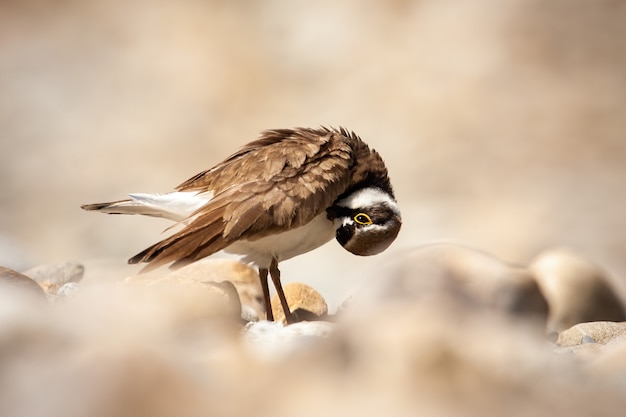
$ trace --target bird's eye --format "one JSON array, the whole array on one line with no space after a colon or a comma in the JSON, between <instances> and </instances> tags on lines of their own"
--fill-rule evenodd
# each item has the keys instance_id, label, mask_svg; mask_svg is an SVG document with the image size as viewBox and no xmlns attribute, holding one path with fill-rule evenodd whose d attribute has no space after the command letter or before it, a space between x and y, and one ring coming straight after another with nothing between
<instances>
[{"instance_id":1,"label":"bird's eye","mask_svg":"<svg viewBox=\"0 0 626 417\"><path fill-rule=\"evenodd\" d=\"M356 223L363 225L369 225L373 224L372 220L371 219L367 214L363 213L359 213L353 217Z\"/></svg>"}]
</instances>

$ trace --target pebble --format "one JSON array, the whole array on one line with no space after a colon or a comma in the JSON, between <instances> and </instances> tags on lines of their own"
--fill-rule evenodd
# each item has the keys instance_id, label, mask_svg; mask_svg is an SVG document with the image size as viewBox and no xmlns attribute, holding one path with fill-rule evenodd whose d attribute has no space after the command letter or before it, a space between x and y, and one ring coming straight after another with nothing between
<instances>
[{"instance_id":1,"label":"pebble","mask_svg":"<svg viewBox=\"0 0 626 417\"><path fill-rule=\"evenodd\" d=\"M241 304L236 290L233 284L227 281L218 283L212 282L202 282L180 276L146 277L140 275L127 278L125 283L138 289L138 296L148 298L171 307L170 316L174 321L184 323L221 317L241 319Z\"/></svg>"},{"instance_id":2,"label":"pebble","mask_svg":"<svg viewBox=\"0 0 626 417\"><path fill-rule=\"evenodd\" d=\"M618 339L624 339L626 342L626 323L619 323L603 321L598 322L580 323L560 333L556 342L559 347L567 347L590 343L605 344Z\"/></svg>"},{"instance_id":3,"label":"pebble","mask_svg":"<svg viewBox=\"0 0 626 417\"><path fill-rule=\"evenodd\" d=\"M626 382L625 376L626 374L626 338L620 337L611 341L606 345L601 345L602 347L597 353L588 355L588 369L596 376L601 378L605 381L609 381L613 380L623 387Z\"/></svg>"},{"instance_id":4,"label":"pebble","mask_svg":"<svg viewBox=\"0 0 626 417\"><path fill-rule=\"evenodd\" d=\"M62 285L57 292L57 297L63 299L63 298L67 298L75 295L78 291L79 286L78 283L73 282L69 282Z\"/></svg>"},{"instance_id":5,"label":"pebble","mask_svg":"<svg viewBox=\"0 0 626 417\"><path fill-rule=\"evenodd\" d=\"M217 258L213 259L206 259L195 262L177 270L168 273L165 277L189 279L205 283L210 282L217 283L227 281L233 284L237 292L244 311L244 319L249 320L258 320L259 317L265 317L263 297L257 270L246 264L234 259L224 259Z\"/></svg>"},{"instance_id":6,"label":"pebble","mask_svg":"<svg viewBox=\"0 0 626 417\"><path fill-rule=\"evenodd\" d=\"M70 282L77 283L82 280L84 273L84 266L79 262L66 261L68 262L45 264L31 268L23 272L26 275L38 283L48 295L54 296L63 285Z\"/></svg>"},{"instance_id":7,"label":"pebble","mask_svg":"<svg viewBox=\"0 0 626 417\"><path fill-rule=\"evenodd\" d=\"M54 415L72 415L74 401L79 401L81 416L111 405L110 415L138 414L147 415L248 415L266 409L268 415L301 415L305 402L307 414L385 415L578 416L590 415L611 416L624 409L623 376L626 369L626 323L588 323L577 325L578 350L552 347L531 321L518 319L539 313L517 307L519 300L531 300L528 282L536 283L525 269L509 265L479 251L452 245L415 249L387 269L374 282L376 296L365 300L362 293L355 294L343 313L333 321L303 321L287 326L280 322L257 321L242 327L237 319L244 313L235 284L229 280L202 282L184 274L130 277L124 282L85 283L66 303L46 307L46 315L34 309L7 309L6 298L0 305L0 318L6 331L0 332L0 365L8 382L2 394L29 412L11 413L11 407L0 405L3 415L35 415L41 408ZM317 310L323 318L327 312L322 296L305 284L289 283L284 286L293 310ZM78 284L70 281L59 288L57 296L77 290ZM35 388L41 395L36 406L27 400ZM598 404L608 407L606 413L596 413Z\"/></svg>"},{"instance_id":8,"label":"pebble","mask_svg":"<svg viewBox=\"0 0 626 417\"><path fill-rule=\"evenodd\" d=\"M279 321L270 322L262 319L262 321L248 323L243 333L243 338L244 344L254 355L263 359L270 359L275 360L279 359L286 354L301 350L309 346L316 341L327 337L332 333L334 326L332 323L321 321L304 321L292 324L288 326Z\"/></svg>"},{"instance_id":9,"label":"pebble","mask_svg":"<svg viewBox=\"0 0 626 417\"><path fill-rule=\"evenodd\" d=\"M548 313L547 303L529 271L524 268L508 264L487 253L461 245L445 243L441 243L418 247L398 256L396 260L381 271L383 275L374 287L373 296L415 302L431 297L443 297L456 303L472 304L476 307L486 308L517 316L538 319L545 323Z\"/></svg>"},{"instance_id":10,"label":"pebble","mask_svg":"<svg viewBox=\"0 0 626 417\"><path fill-rule=\"evenodd\" d=\"M327 317L328 309L327 304L322 295L313 288L303 283L294 282L283 285L286 300L292 313L298 321L309 321L322 320ZM275 321L286 324L285 315L278 296L274 295L271 300L272 310Z\"/></svg>"},{"instance_id":11,"label":"pebble","mask_svg":"<svg viewBox=\"0 0 626 417\"><path fill-rule=\"evenodd\" d=\"M19 294L38 299L46 299L46 295L40 285L29 277L11 269L3 267L0 267L0 287L4 291L14 291Z\"/></svg>"},{"instance_id":12,"label":"pebble","mask_svg":"<svg viewBox=\"0 0 626 417\"><path fill-rule=\"evenodd\" d=\"M530 264L530 268L548 302L550 309L547 326L549 330L559 332L569 328L578 323L601 321L626 321L626 314L622 303L611 285L606 273L590 261L570 249L558 248L543 252Z\"/></svg>"}]
</instances>

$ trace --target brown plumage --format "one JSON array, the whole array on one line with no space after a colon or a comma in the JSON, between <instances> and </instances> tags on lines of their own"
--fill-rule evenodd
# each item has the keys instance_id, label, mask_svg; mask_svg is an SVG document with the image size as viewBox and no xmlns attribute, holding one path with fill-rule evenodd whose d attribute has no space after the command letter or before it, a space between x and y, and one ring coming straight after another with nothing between
<instances>
[{"instance_id":1,"label":"brown plumage","mask_svg":"<svg viewBox=\"0 0 626 417\"><path fill-rule=\"evenodd\" d=\"M339 200L364 187L375 187L389 196L391 204L395 204L393 193L384 163L379 154L368 147L357 135L342 128L332 129L323 127L318 129L303 128L270 130L263 132L260 137L212 168L198 174L176 187L177 192L206 197L206 203L189 213L181 214L158 205L152 205L132 199L108 203L84 205L84 209L116 214L140 214L165 217L182 222L184 226L181 230L153 245L128 260L132 264L144 262L151 268L170 263L172 267L178 267L195 261L242 241L250 242L296 229L312 222ZM262 260L255 260L261 270L276 269L279 261L312 249L303 243L293 243L304 247L289 249L289 254L269 252Z\"/></svg>"},{"instance_id":2,"label":"brown plumage","mask_svg":"<svg viewBox=\"0 0 626 417\"><path fill-rule=\"evenodd\" d=\"M326 209L341 195L376 175L384 179L382 182L387 191L392 192L383 161L375 151L371 151L356 135L343 130L298 128L293 130L284 129L264 131L259 139L244 146L239 151L211 169L200 173L175 188L179 191L212 191L216 194L209 203L194 213L195 219L181 231L139 253L130 259L129 263L149 262L153 268L173 261L174 268L193 262L223 249L235 240L242 239L252 240L306 224ZM373 158L367 166L355 164L355 160L364 153L372 154Z\"/></svg>"}]
</instances>

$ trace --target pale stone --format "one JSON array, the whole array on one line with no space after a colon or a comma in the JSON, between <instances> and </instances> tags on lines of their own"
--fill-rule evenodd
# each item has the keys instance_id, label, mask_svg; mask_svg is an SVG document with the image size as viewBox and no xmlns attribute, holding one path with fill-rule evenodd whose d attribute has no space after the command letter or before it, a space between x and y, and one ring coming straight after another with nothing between
<instances>
[{"instance_id":1,"label":"pale stone","mask_svg":"<svg viewBox=\"0 0 626 417\"><path fill-rule=\"evenodd\" d=\"M78 289L78 284L74 282L69 282L62 285L58 290L56 296L61 299L71 297L75 295L77 293Z\"/></svg>"},{"instance_id":2,"label":"pale stone","mask_svg":"<svg viewBox=\"0 0 626 417\"><path fill-rule=\"evenodd\" d=\"M231 282L235 286L241 302L247 312L246 318L265 317L263 297L257 270L246 264L233 259L217 259L206 259L195 262L177 270L169 272L165 277L189 279L206 283L210 282L217 283L225 281ZM251 309L255 314L250 314Z\"/></svg>"},{"instance_id":3,"label":"pale stone","mask_svg":"<svg viewBox=\"0 0 626 417\"><path fill-rule=\"evenodd\" d=\"M531 263L530 268L550 306L548 329L559 332L579 323L598 321L626 321L626 314L622 303L613 289L607 276L599 267L583 257L568 249L552 249L541 254Z\"/></svg>"},{"instance_id":4,"label":"pale stone","mask_svg":"<svg viewBox=\"0 0 626 417\"><path fill-rule=\"evenodd\" d=\"M277 321L272 322L263 320L265 321L251 322L246 326L244 334L244 344L250 352L261 359L279 361L287 354L313 347L315 342L330 336L335 326L333 323L322 321L303 321L286 326L283 322Z\"/></svg>"},{"instance_id":5,"label":"pale stone","mask_svg":"<svg viewBox=\"0 0 626 417\"><path fill-rule=\"evenodd\" d=\"M562 347L574 346L589 343L606 344L615 339L626 337L626 323L620 323L599 321L599 322L580 323L560 333L556 344Z\"/></svg>"},{"instance_id":6,"label":"pale stone","mask_svg":"<svg viewBox=\"0 0 626 417\"><path fill-rule=\"evenodd\" d=\"M612 339L605 345L601 345L603 350L589 359L588 367L594 375L606 378L614 378L618 382L623 384L624 378L626 374L626 335L622 335Z\"/></svg>"},{"instance_id":7,"label":"pale stone","mask_svg":"<svg viewBox=\"0 0 626 417\"><path fill-rule=\"evenodd\" d=\"M48 295L55 295L61 286L69 282L77 283L82 280L84 273L84 267L81 263L68 261L69 262L47 264L41 265L29 269L23 273L36 281L44 290Z\"/></svg>"},{"instance_id":8,"label":"pale stone","mask_svg":"<svg viewBox=\"0 0 626 417\"><path fill-rule=\"evenodd\" d=\"M321 294L311 287L302 283L287 283L283 288L287 302L291 311L299 321L304 320L308 321L319 320L325 317L329 311L327 305ZM271 300L272 310L274 316L274 320L282 323L286 323L285 315L278 296L274 295Z\"/></svg>"},{"instance_id":9,"label":"pale stone","mask_svg":"<svg viewBox=\"0 0 626 417\"><path fill-rule=\"evenodd\" d=\"M4 291L13 291L19 294L38 299L46 299L44 291L39 284L29 277L25 275L5 267L0 267L0 288Z\"/></svg>"},{"instance_id":10,"label":"pale stone","mask_svg":"<svg viewBox=\"0 0 626 417\"><path fill-rule=\"evenodd\" d=\"M419 247L401 255L382 270L383 274L368 291L370 296L416 302L434 297L443 298L452 302L470 304L476 307L487 308L518 316L531 317L545 322L547 315L547 304L531 274L524 268L508 264L484 252L457 244L440 243Z\"/></svg>"},{"instance_id":11,"label":"pale stone","mask_svg":"<svg viewBox=\"0 0 626 417\"><path fill-rule=\"evenodd\" d=\"M203 282L178 276L155 277L147 279L141 276L127 278L125 282L129 285L133 285L140 290L143 297L149 297L162 303L172 306L172 316L174 320L185 322L221 317L241 318L241 304L236 290L233 284L227 281L219 283L211 282Z\"/></svg>"}]
</instances>

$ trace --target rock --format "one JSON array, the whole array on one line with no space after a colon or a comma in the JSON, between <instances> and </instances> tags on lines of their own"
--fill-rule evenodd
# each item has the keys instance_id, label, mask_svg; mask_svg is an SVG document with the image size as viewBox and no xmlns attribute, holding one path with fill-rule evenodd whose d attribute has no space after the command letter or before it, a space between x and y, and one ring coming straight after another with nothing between
<instances>
[{"instance_id":1,"label":"rock","mask_svg":"<svg viewBox=\"0 0 626 417\"><path fill-rule=\"evenodd\" d=\"M241 317L244 322L256 322L262 319L259 317L259 315L258 311L247 305L242 305L242 310Z\"/></svg>"},{"instance_id":2,"label":"rock","mask_svg":"<svg viewBox=\"0 0 626 417\"><path fill-rule=\"evenodd\" d=\"M265 316L263 297L257 270L250 266L239 261L231 259L218 259L208 259L197 261L182 268L168 273L165 277L176 278L184 278L206 283L210 282L217 283L225 281L231 282L235 287L244 310L246 312L245 319L253 319Z\"/></svg>"},{"instance_id":3,"label":"rock","mask_svg":"<svg viewBox=\"0 0 626 417\"><path fill-rule=\"evenodd\" d=\"M287 283L283 288L287 302L291 311L296 317L297 321L312 321L324 319L328 312L327 304L322 296L314 288L302 283ZM285 315L278 296L274 295L271 300L273 314L275 322L280 322L286 325Z\"/></svg>"},{"instance_id":4,"label":"rock","mask_svg":"<svg viewBox=\"0 0 626 417\"><path fill-rule=\"evenodd\" d=\"M13 291L18 294L37 299L46 300L46 295L40 285L29 277L25 275L5 267L0 267L0 288L4 291Z\"/></svg>"},{"instance_id":5,"label":"rock","mask_svg":"<svg viewBox=\"0 0 626 417\"><path fill-rule=\"evenodd\" d=\"M626 323L604 322L590 322L577 324L570 328L560 333L557 341L557 345L563 347L573 346L590 343L605 344L617 339L626 339Z\"/></svg>"},{"instance_id":6,"label":"rock","mask_svg":"<svg viewBox=\"0 0 626 417\"><path fill-rule=\"evenodd\" d=\"M66 298L73 296L77 293L78 289L78 284L74 282L69 282L67 283L62 285L57 292L56 296L61 299Z\"/></svg>"},{"instance_id":7,"label":"rock","mask_svg":"<svg viewBox=\"0 0 626 417\"><path fill-rule=\"evenodd\" d=\"M626 375L626 338L622 336L611 340L607 345L602 345L602 350L595 355L588 358L588 369L595 375L605 378L610 378L614 379L623 386L624 380L624 375Z\"/></svg>"},{"instance_id":8,"label":"rock","mask_svg":"<svg viewBox=\"0 0 626 417\"><path fill-rule=\"evenodd\" d=\"M317 340L325 338L331 334L334 327L332 323L321 321L305 321L296 323L286 326L280 321L276 321L272 322L263 320L258 322L252 322L247 325L244 334L244 344L253 354L264 359L269 359L278 360L282 355L296 351L301 351L308 346Z\"/></svg>"},{"instance_id":9,"label":"rock","mask_svg":"<svg viewBox=\"0 0 626 417\"><path fill-rule=\"evenodd\" d=\"M471 304L477 307L487 308L517 316L537 318L545 322L547 315L547 304L531 274L524 268L513 266L483 252L456 244L433 244L414 249L402 255L393 263L384 269L384 276L373 286L374 297L381 297L389 299L402 300L412 303L432 297L437 297L457 303Z\"/></svg>"},{"instance_id":10,"label":"rock","mask_svg":"<svg viewBox=\"0 0 626 417\"><path fill-rule=\"evenodd\" d=\"M63 263L44 264L29 269L23 273L36 281L44 290L48 295L56 295L60 287L67 283L72 282L76 283L82 280L84 273L84 267L81 263L68 261Z\"/></svg>"},{"instance_id":11,"label":"rock","mask_svg":"<svg viewBox=\"0 0 626 417\"><path fill-rule=\"evenodd\" d=\"M126 278L126 283L139 289L140 296L151 298L172 307L170 318L177 322L183 323L216 318L224 318L241 319L241 304L236 290L233 284L227 281L219 283L211 282L202 282L177 276L152 277L147 279L141 276Z\"/></svg>"},{"instance_id":12,"label":"rock","mask_svg":"<svg viewBox=\"0 0 626 417\"><path fill-rule=\"evenodd\" d=\"M493 308L482 308L470 299L463 303L463 296L447 291L433 291L420 297L410 294L405 299L398 296L378 299L356 312L350 305L336 323L337 327L328 340L336 345L330 352L336 356L333 362L326 360L325 364L341 376L354 371L352 382L343 382L347 385L353 384L370 386L372 392L386 392L391 386L412 396L423 410L434 410L433 415L463 416L467 415L484 416L512 415L507 410L515 410L514 415L536 414L531 411L536 404L546 402L562 404L561 392L551 390L555 381L568 380L574 386L579 376L572 355L555 355L543 336L543 326L532 325L531 320L520 320L518 315L506 314L494 314ZM394 415L391 409L374 411L370 410L371 414ZM311 360L318 367L322 367L323 360ZM572 415L566 412L557 412L558 415ZM525 394L518 395L520 388Z\"/></svg>"},{"instance_id":13,"label":"rock","mask_svg":"<svg viewBox=\"0 0 626 417\"><path fill-rule=\"evenodd\" d=\"M530 268L550 306L548 322L548 329L559 332L569 328L578 323L598 321L626 321L626 314L622 303L611 286L608 278L602 270L591 262L572 251L567 249L552 249L541 254L531 263Z\"/></svg>"}]
</instances>

